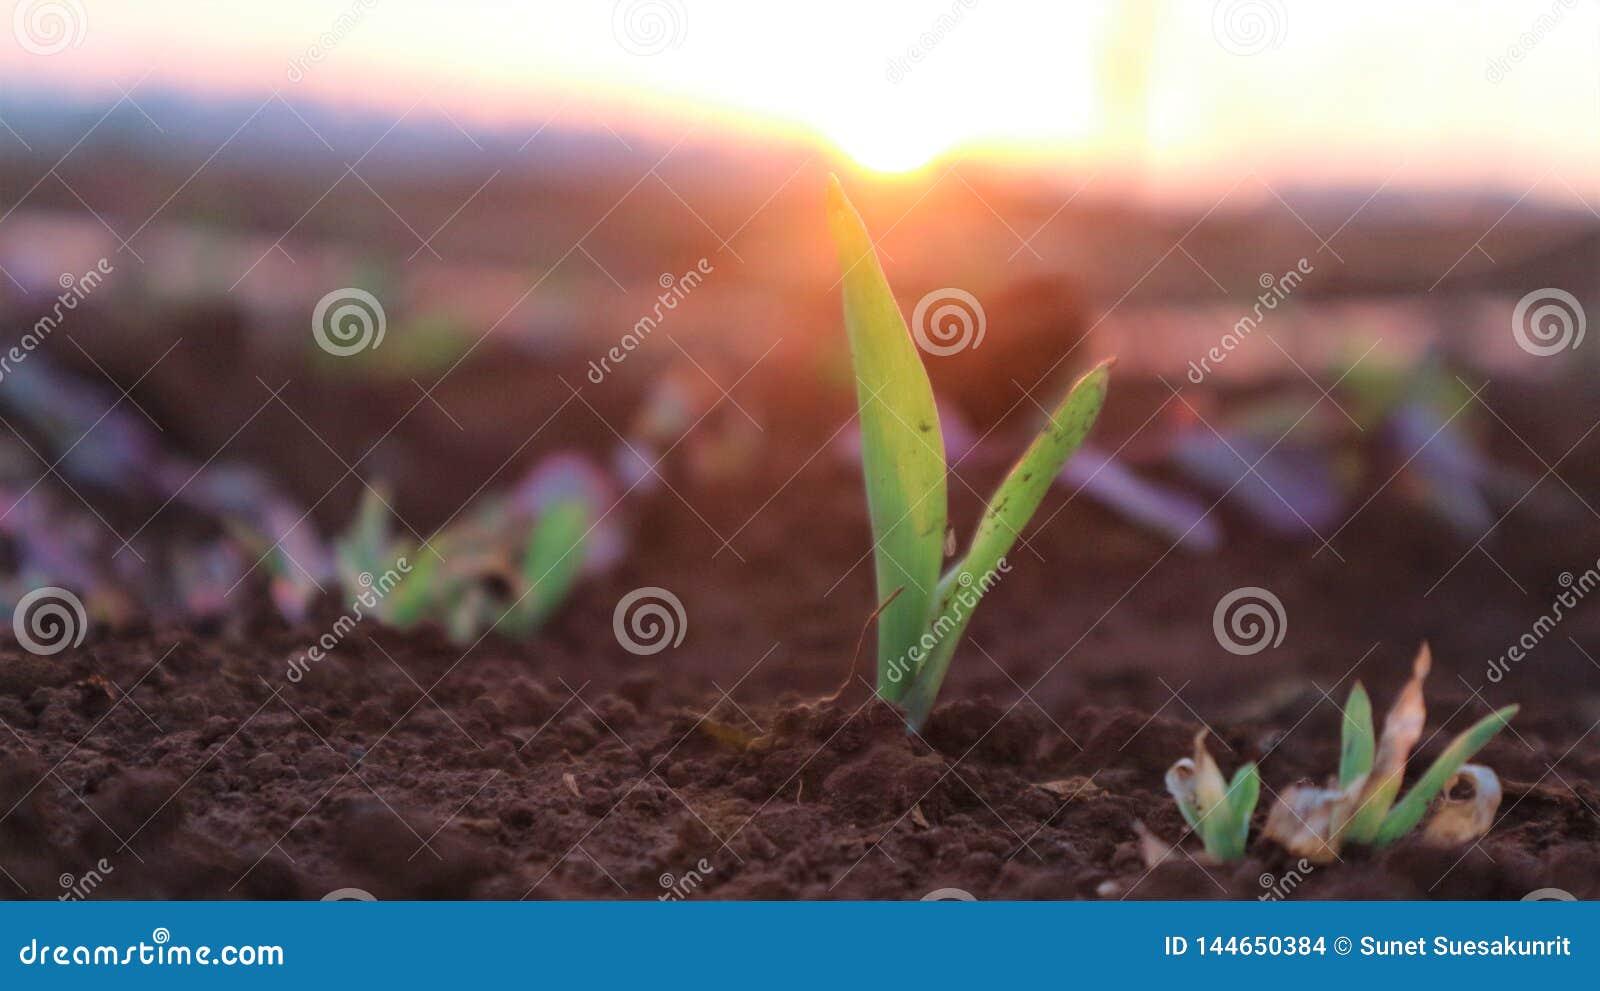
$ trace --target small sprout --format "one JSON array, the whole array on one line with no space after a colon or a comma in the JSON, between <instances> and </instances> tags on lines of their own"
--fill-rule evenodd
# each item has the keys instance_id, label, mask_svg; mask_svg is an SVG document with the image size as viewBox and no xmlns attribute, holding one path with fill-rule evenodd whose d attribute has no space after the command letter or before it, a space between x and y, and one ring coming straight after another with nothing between
<instances>
[{"instance_id":1,"label":"small sprout","mask_svg":"<svg viewBox=\"0 0 1600 991\"><path fill-rule=\"evenodd\" d=\"M843 272L843 307L857 389L863 465L873 537L878 602L888 602L878 621L878 695L906 709L908 725L916 731L928 716L958 643L976 605L1006 567L1004 557L1037 508L1054 477L1077 448L1097 417L1105 396L1109 363L1103 363L1085 374L1051 415L1048 423L991 498L966 554L941 576L947 530L946 451L930 382L861 218L834 177L829 188L829 222Z\"/></svg>"},{"instance_id":2,"label":"small sprout","mask_svg":"<svg viewBox=\"0 0 1600 991\"><path fill-rule=\"evenodd\" d=\"M1489 768L1465 763L1507 725L1519 708L1513 705L1495 711L1459 735L1397 802L1408 758L1420 738L1425 720L1423 682L1431 666L1431 655L1425 644L1414 661L1413 674L1385 718L1382 734L1375 742L1370 701L1359 683L1352 691L1344 713L1339 776L1328 788L1302 784L1286 790L1268 818L1264 834L1296 854L1321 863L1335 859L1346 844L1385 848L1411 831L1443 795L1423 835L1429 842L1456 845L1474 840L1489 829L1502 794L1498 780ZM1454 799L1449 794L1458 782L1472 785L1471 799Z\"/></svg>"},{"instance_id":3,"label":"small sprout","mask_svg":"<svg viewBox=\"0 0 1600 991\"><path fill-rule=\"evenodd\" d=\"M1202 730L1194 738L1195 757L1179 759L1166 773L1166 787L1174 798L1185 821L1201 838L1207 854L1219 864L1244 855L1251 817L1259 799L1260 782L1256 764L1248 763L1238 769L1230 783L1226 783L1218 766L1205 746L1206 731Z\"/></svg>"},{"instance_id":4,"label":"small sprout","mask_svg":"<svg viewBox=\"0 0 1600 991\"><path fill-rule=\"evenodd\" d=\"M623 534L605 515L615 503L609 479L585 458L568 452L544 460L505 496L483 499L419 547L392 537L386 496L374 489L366 492L354 521L337 543L338 573L352 599L367 591L373 577L394 570L403 558L407 563L405 575L368 608L382 623L404 629L426 620L439 624L455 642L468 643L493 630L516 639L528 638L559 608L582 578L611 566L623 553Z\"/></svg>"}]
</instances>

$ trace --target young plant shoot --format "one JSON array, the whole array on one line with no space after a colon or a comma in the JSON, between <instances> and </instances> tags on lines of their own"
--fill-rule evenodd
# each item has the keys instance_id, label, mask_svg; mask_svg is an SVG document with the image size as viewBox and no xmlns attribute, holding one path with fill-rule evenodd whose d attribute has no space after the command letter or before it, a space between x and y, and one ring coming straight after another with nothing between
<instances>
[{"instance_id":1,"label":"young plant shoot","mask_svg":"<svg viewBox=\"0 0 1600 991\"><path fill-rule=\"evenodd\" d=\"M1100 364L1083 376L1051 414L1047 424L992 496L966 554L941 574L947 525L946 456L930 381L862 221L836 178L831 179L828 198L829 223L843 272L843 307L857 389L863 466L874 547L877 599L882 603L899 593L878 618L877 694L905 709L910 729L919 729L931 710L958 643L976 605L1006 569L1005 557L1065 462L1076 451L1098 415L1104 400L1110 361Z\"/></svg>"},{"instance_id":2,"label":"young plant shoot","mask_svg":"<svg viewBox=\"0 0 1600 991\"><path fill-rule=\"evenodd\" d=\"M1460 734L1397 802L1409 755L1421 736L1425 719L1423 682L1432 664L1429 649L1425 644L1414 661L1413 674L1385 718L1381 739L1375 737L1371 703L1359 682L1352 690L1344 714L1338 777L1328 788L1300 784L1285 791L1267 819L1264 834L1297 855L1322 863L1336 859L1345 844L1385 848L1411 831L1434 809L1423 834L1430 843L1448 847L1470 843L1489 829L1502 794L1498 779L1489 768L1465 763L1505 727L1519 709L1514 704L1491 713ZM1450 795L1458 783L1471 786L1471 796L1458 799Z\"/></svg>"},{"instance_id":3,"label":"young plant shoot","mask_svg":"<svg viewBox=\"0 0 1600 991\"><path fill-rule=\"evenodd\" d=\"M1220 769L1205 746L1206 731L1202 730L1194 738L1194 757L1180 759L1168 770L1165 781L1168 790L1175 800L1185 821L1201 838L1206 852L1213 861L1220 863L1244 856L1251 817L1259 799L1260 781L1256 764L1247 763L1236 771L1231 783L1226 783Z\"/></svg>"},{"instance_id":4,"label":"young plant shoot","mask_svg":"<svg viewBox=\"0 0 1600 991\"><path fill-rule=\"evenodd\" d=\"M480 499L421 547L392 536L387 498L374 489L366 492L351 528L335 543L339 574L350 598L367 602L370 615L387 625L404 630L427 620L438 624L457 642L469 643L491 630L518 640L529 638L567 598L580 579L609 567L621 553L621 531L605 524L605 509L613 503L608 479L585 459L573 454L558 454L540 463L508 496ZM399 579L372 592L375 576L393 574L399 562L404 562Z\"/></svg>"}]
</instances>

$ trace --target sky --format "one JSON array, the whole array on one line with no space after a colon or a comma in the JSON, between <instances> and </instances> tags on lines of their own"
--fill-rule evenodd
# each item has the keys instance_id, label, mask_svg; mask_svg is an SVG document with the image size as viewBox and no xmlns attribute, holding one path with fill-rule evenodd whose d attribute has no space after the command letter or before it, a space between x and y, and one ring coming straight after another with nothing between
<instances>
[{"instance_id":1,"label":"sky","mask_svg":"<svg viewBox=\"0 0 1600 991\"><path fill-rule=\"evenodd\" d=\"M914 169L941 155L981 155L1113 171L1152 191L1197 191L1237 174L1241 158L1263 177L1306 185L1472 188L1600 201L1600 0L1317 2L1311 0L1145 0L1121 3L997 0L815 0L783 4L758 0L505 0L279 0L253 4L192 0L0 0L11 5L11 33L0 37L0 80L111 97L168 88L238 97L280 90L287 100L399 111L425 97L465 123L589 122L618 130L671 132L688 120L760 140L767 134L817 141L881 172Z\"/></svg>"}]
</instances>

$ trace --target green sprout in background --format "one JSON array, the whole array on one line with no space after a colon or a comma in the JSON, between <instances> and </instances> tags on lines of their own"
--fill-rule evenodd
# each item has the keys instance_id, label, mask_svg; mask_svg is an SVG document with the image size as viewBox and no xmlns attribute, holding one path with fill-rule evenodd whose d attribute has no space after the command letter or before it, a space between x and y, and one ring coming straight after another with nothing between
<instances>
[{"instance_id":1,"label":"green sprout in background","mask_svg":"<svg viewBox=\"0 0 1600 991\"><path fill-rule=\"evenodd\" d=\"M874 545L876 588L879 603L877 694L905 709L909 726L916 731L927 718L974 607L1007 569L1005 557L1067 459L1078 449L1104 402L1110 361L1100 364L1083 376L1049 417L1049 421L992 496L966 554L941 574L947 524L946 457L930 381L861 218L834 176L829 187L829 222L843 271L843 306L857 388L863 464Z\"/></svg>"},{"instance_id":2,"label":"green sprout in background","mask_svg":"<svg viewBox=\"0 0 1600 991\"><path fill-rule=\"evenodd\" d=\"M1213 861L1220 863L1239 858L1245 853L1251 818L1259 799L1260 781L1256 763L1247 763L1236 771L1231 783L1226 782L1217 764L1205 746L1206 730L1201 730L1194 738L1194 757L1180 759L1167 772L1166 785L1176 802L1185 821L1201 838L1206 852Z\"/></svg>"},{"instance_id":3,"label":"green sprout in background","mask_svg":"<svg viewBox=\"0 0 1600 991\"><path fill-rule=\"evenodd\" d=\"M1264 834L1296 854L1321 863L1335 859L1346 844L1383 849L1407 834L1434 810L1426 825L1424 839L1439 846L1458 846L1473 841L1489 829L1502 794L1498 779L1489 768L1466 763L1512 720L1519 707L1511 705L1492 712L1456 737L1403 797L1399 796L1408 758L1421 737L1425 718L1423 682L1431 666L1431 653L1425 644L1414 661L1412 676L1385 717L1381 739L1375 736L1370 699L1359 682L1352 690L1344 712L1338 779L1326 788L1303 784L1286 789L1267 820ZM1455 784L1471 784L1472 796L1459 799L1451 796Z\"/></svg>"},{"instance_id":4,"label":"green sprout in background","mask_svg":"<svg viewBox=\"0 0 1600 991\"><path fill-rule=\"evenodd\" d=\"M584 576L606 568L621 555L621 531L605 524L605 511L612 503L607 479L583 457L561 453L540 464L507 496L484 497L422 545L393 536L388 498L378 490L367 490L354 522L336 544L337 569L349 597L368 603L368 613L386 625L405 630L424 622L437 623L458 643L470 642L492 630L515 639L527 639L557 610ZM370 593L377 576L395 579L382 584L380 597ZM393 574L403 559L403 575Z\"/></svg>"}]
</instances>

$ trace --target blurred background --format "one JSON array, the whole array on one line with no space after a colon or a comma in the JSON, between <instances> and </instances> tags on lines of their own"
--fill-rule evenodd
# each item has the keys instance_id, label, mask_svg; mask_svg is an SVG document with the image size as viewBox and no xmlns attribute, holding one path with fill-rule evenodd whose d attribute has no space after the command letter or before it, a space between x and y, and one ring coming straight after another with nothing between
<instances>
[{"instance_id":1,"label":"blurred background","mask_svg":"<svg viewBox=\"0 0 1600 991\"><path fill-rule=\"evenodd\" d=\"M418 542L568 447L603 465L642 540L664 532L722 564L760 533L759 516L853 429L833 255L821 217L826 174L838 172L872 230L947 408L946 433L969 425L972 443L1036 415L1090 360L1119 355L1119 389L1087 468L1066 483L1171 546L1214 552L1227 536L1207 505L1227 500L1248 528L1338 553L1339 533L1392 481L1452 538L1424 584L1479 546L1513 505L1592 527L1595 511L1555 468L1583 437L1596 347L1582 345L1600 270L1600 5L1591 0L1336 5L1270 0L1056 4L929 0L878 6L820 0L799 7L706 0L533 3L288 0L244 7L189 0L16 0L0 54L0 312L8 345L0 389L10 598L45 580L88 590L102 616L215 614L253 572L271 572L291 619L330 578L329 543L371 491ZM177 577L162 598L130 592L142 568ZM977 481L952 497L976 503Z\"/></svg>"}]
</instances>

